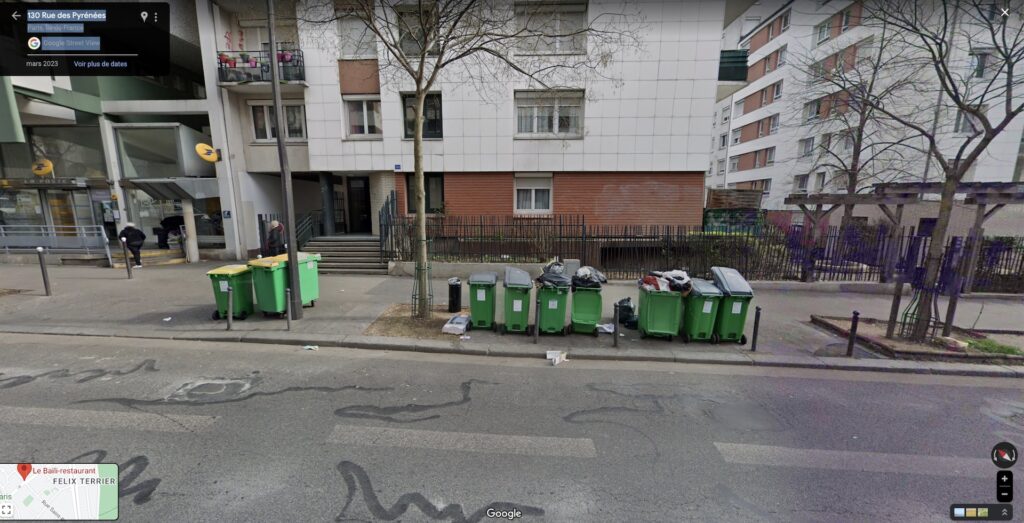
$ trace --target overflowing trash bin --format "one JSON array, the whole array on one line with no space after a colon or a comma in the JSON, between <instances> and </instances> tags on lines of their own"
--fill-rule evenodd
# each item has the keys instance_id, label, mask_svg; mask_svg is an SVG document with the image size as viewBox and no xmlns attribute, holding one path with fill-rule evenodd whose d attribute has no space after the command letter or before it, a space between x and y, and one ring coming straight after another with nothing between
<instances>
[{"instance_id":1,"label":"overflowing trash bin","mask_svg":"<svg viewBox=\"0 0 1024 523\"><path fill-rule=\"evenodd\" d=\"M716 285L722 292L721 304L716 316L713 342L722 341L735 341L741 344L745 344L748 338L743 333L748 309L753 297L753 291L749 284L737 270L725 267L712 267L711 271Z\"/></svg>"},{"instance_id":2,"label":"overflowing trash bin","mask_svg":"<svg viewBox=\"0 0 1024 523\"><path fill-rule=\"evenodd\" d=\"M470 308L471 326L475 329L487 329L496 330L495 315L495 289L498 275L494 272L471 273L469 280L470 292Z\"/></svg>"},{"instance_id":3,"label":"overflowing trash bin","mask_svg":"<svg viewBox=\"0 0 1024 523\"><path fill-rule=\"evenodd\" d=\"M715 322L718 311L722 293L714 283L703 279L693 278L691 282L691 291L688 296L683 299L683 316L680 334L684 342L697 341L710 341L714 344L718 342L715 332Z\"/></svg>"},{"instance_id":4,"label":"overflowing trash bin","mask_svg":"<svg viewBox=\"0 0 1024 523\"><path fill-rule=\"evenodd\" d=\"M597 326L601 318L602 310L602 299L601 292L602 284L607 282L606 277L599 271L587 265L577 270L571 279L572 301L570 317L571 321L570 326L571 331L575 333L598 335Z\"/></svg>"},{"instance_id":5,"label":"overflowing trash bin","mask_svg":"<svg viewBox=\"0 0 1024 523\"><path fill-rule=\"evenodd\" d=\"M530 292L533 287L532 279L526 271L512 267L506 267L504 277L504 322L501 328L501 332L526 333L531 333L529 323L530 301Z\"/></svg>"},{"instance_id":6,"label":"overflowing trash bin","mask_svg":"<svg viewBox=\"0 0 1024 523\"><path fill-rule=\"evenodd\" d=\"M640 293L638 307L638 327L641 337L654 336L665 337L669 339L679 334L681 317L682 297L690 293L691 289L691 281L684 270L673 270L661 272L651 272L639 281Z\"/></svg>"},{"instance_id":7,"label":"overflowing trash bin","mask_svg":"<svg viewBox=\"0 0 1024 523\"><path fill-rule=\"evenodd\" d=\"M284 314L287 309L286 289L290 287L287 267L288 259L287 253L277 256L262 258L248 261L248 265L252 272L252 279L256 301L256 308L266 315L273 314ZM318 272L318 263L320 259L320 254L316 254L297 252L299 284L303 306L314 306L319 297Z\"/></svg>"},{"instance_id":8,"label":"overflowing trash bin","mask_svg":"<svg viewBox=\"0 0 1024 523\"><path fill-rule=\"evenodd\" d=\"M539 306L537 327L540 333L565 335L568 331L566 321L567 303L571 285L571 278L564 274L564 265L556 262L545 267L543 272L537 279L538 293L537 297Z\"/></svg>"},{"instance_id":9,"label":"overflowing trash bin","mask_svg":"<svg viewBox=\"0 0 1024 523\"><path fill-rule=\"evenodd\" d=\"M218 267L207 272L213 286L216 308L211 317L215 320L228 317L228 290L231 289L233 296L232 311L234 318L243 319L254 313L252 275L250 268L243 264L234 264Z\"/></svg>"}]
</instances>

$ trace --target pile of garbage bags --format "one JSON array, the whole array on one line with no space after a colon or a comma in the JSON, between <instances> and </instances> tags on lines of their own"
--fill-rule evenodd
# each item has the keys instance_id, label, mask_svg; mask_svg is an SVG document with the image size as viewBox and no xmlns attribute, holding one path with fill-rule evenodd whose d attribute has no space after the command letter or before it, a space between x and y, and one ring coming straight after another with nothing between
<instances>
[{"instance_id":1,"label":"pile of garbage bags","mask_svg":"<svg viewBox=\"0 0 1024 523\"><path fill-rule=\"evenodd\" d=\"M600 289L602 285L608 281L605 275L593 267L587 266L583 266L578 269L572 278L572 287L574 290L577 288Z\"/></svg>"},{"instance_id":2,"label":"pile of garbage bags","mask_svg":"<svg viewBox=\"0 0 1024 523\"><path fill-rule=\"evenodd\" d=\"M541 275L536 280L540 286L550 288L565 288L570 286L571 282L570 277L564 274L565 270L564 264L560 262L552 262L545 266Z\"/></svg>"},{"instance_id":3,"label":"pile of garbage bags","mask_svg":"<svg viewBox=\"0 0 1024 523\"><path fill-rule=\"evenodd\" d=\"M689 294L692 288L691 280L685 270L678 269L667 271L652 271L638 281L638 286L642 289L649 291L672 291L681 292L685 296Z\"/></svg>"},{"instance_id":4,"label":"pile of garbage bags","mask_svg":"<svg viewBox=\"0 0 1024 523\"><path fill-rule=\"evenodd\" d=\"M638 320L638 316L634 305L629 297L617 301L617 305L619 310L619 323L623 325L626 328L633 330L637 330Z\"/></svg>"}]
</instances>

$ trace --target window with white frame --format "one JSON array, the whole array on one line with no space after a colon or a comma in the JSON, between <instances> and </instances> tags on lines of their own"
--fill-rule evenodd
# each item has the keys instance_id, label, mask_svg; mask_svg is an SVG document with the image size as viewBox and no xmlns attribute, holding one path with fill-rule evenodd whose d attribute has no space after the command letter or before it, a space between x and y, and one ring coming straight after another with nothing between
<instances>
[{"instance_id":1,"label":"window with white frame","mask_svg":"<svg viewBox=\"0 0 1024 523\"><path fill-rule=\"evenodd\" d=\"M805 174L803 175L796 175L794 178L794 186L795 192L800 193L807 193L808 187L809 175Z\"/></svg>"},{"instance_id":2,"label":"window with white frame","mask_svg":"<svg viewBox=\"0 0 1024 523\"><path fill-rule=\"evenodd\" d=\"M772 70L772 66L771 57L769 54L764 60L764 73L767 74L771 72Z\"/></svg>"},{"instance_id":3,"label":"window with white frame","mask_svg":"<svg viewBox=\"0 0 1024 523\"><path fill-rule=\"evenodd\" d=\"M790 11L786 11L781 17L781 32L785 32L789 28L790 24Z\"/></svg>"},{"instance_id":4,"label":"window with white frame","mask_svg":"<svg viewBox=\"0 0 1024 523\"><path fill-rule=\"evenodd\" d=\"M774 90L773 99L776 100L780 99L782 97L783 89L783 82L780 81L774 84Z\"/></svg>"},{"instance_id":5,"label":"window with white frame","mask_svg":"<svg viewBox=\"0 0 1024 523\"><path fill-rule=\"evenodd\" d=\"M524 37L518 39L519 50L524 53L535 54L585 54L587 45L586 38L588 25L587 12L587 1L570 1L554 3L546 2L545 3L521 0L515 3L517 24L520 32Z\"/></svg>"},{"instance_id":6,"label":"window with white frame","mask_svg":"<svg viewBox=\"0 0 1024 523\"><path fill-rule=\"evenodd\" d=\"M276 140L277 134L277 120L271 101L250 101L253 127L253 135L255 142ZM296 141L304 141L307 137L303 101L283 100L286 125L285 140Z\"/></svg>"},{"instance_id":7,"label":"window with white frame","mask_svg":"<svg viewBox=\"0 0 1024 523\"><path fill-rule=\"evenodd\" d=\"M761 106L767 105L768 103L768 88L765 88L760 91L760 98Z\"/></svg>"},{"instance_id":8,"label":"window with white frame","mask_svg":"<svg viewBox=\"0 0 1024 523\"><path fill-rule=\"evenodd\" d=\"M768 40L771 40L774 36L774 22L770 23L769 23L767 28L768 30L767 34Z\"/></svg>"},{"instance_id":9,"label":"window with white frame","mask_svg":"<svg viewBox=\"0 0 1024 523\"><path fill-rule=\"evenodd\" d=\"M787 52L787 46L783 46L778 50L777 68L782 66L786 64Z\"/></svg>"},{"instance_id":10,"label":"window with white frame","mask_svg":"<svg viewBox=\"0 0 1024 523\"><path fill-rule=\"evenodd\" d=\"M725 165L726 163L724 159L719 159L721 160L717 160L717 175L721 175L725 174Z\"/></svg>"},{"instance_id":11,"label":"window with white frame","mask_svg":"<svg viewBox=\"0 0 1024 523\"><path fill-rule=\"evenodd\" d=\"M736 129L731 131L731 143L734 145L739 144L741 141L741 131L740 129Z\"/></svg>"},{"instance_id":12,"label":"window with white frame","mask_svg":"<svg viewBox=\"0 0 1024 523\"><path fill-rule=\"evenodd\" d=\"M723 124L728 122L730 119L730 114L729 116L730 109L729 107L725 107L722 111L722 116L721 121Z\"/></svg>"},{"instance_id":13,"label":"window with white frame","mask_svg":"<svg viewBox=\"0 0 1024 523\"><path fill-rule=\"evenodd\" d=\"M842 14L842 22L841 31L844 32L848 30L851 26L852 20L852 9L848 8L849 9L844 10Z\"/></svg>"},{"instance_id":14,"label":"window with white frame","mask_svg":"<svg viewBox=\"0 0 1024 523\"><path fill-rule=\"evenodd\" d=\"M728 141L728 135L726 134L722 134L719 137L718 149L724 149L727 147Z\"/></svg>"},{"instance_id":15,"label":"window with white frame","mask_svg":"<svg viewBox=\"0 0 1024 523\"><path fill-rule=\"evenodd\" d=\"M343 96L346 116L347 134L350 138L382 138L381 102L379 96Z\"/></svg>"},{"instance_id":16,"label":"window with white frame","mask_svg":"<svg viewBox=\"0 0 1024 523\"><path fill-rule=\"evenodd\" d=\"M846 132L841 134L842 142L842 151L847 152L854 150L854 137L852 133Z\"/></svg>"},{"instance_id":17,"label":"window with white frame","mask_svg":"<svg viewBox=\"0 0 1024 523\"><path fill-rule=\"evenodd\" d=\"M803 114L805 122L817 121L820 117L821 105L821 100L819 99L807 103L804 105Z\"/></svg>"},{"instance_id":18,"label":"window with white frame","mask_svg":"<svg viewBox=\"0 0 1024 523\"><path fill-rule=\"evenodd\" d=\"M820 44L826 41L830 38L831 34L831 19L815 27L815 32L814 32L816 44Z\"/></svg>"},{"instance_id":19,"label":"window with white frame","mask_svg":"<svg viewBox=\"0 0 1024 523\"><path fill-rule=\"evenodd\" d=\"M338 23L340 59L358 59L377 58L377 43L375 35L368 27L362 18L353 14L339 16Z\"/></svg>"},{"instance_id":20,"label":"window with white frame","mask_svg":"<svg viewBox=\"0 0 1024 523\"><path fill-rule=\"evenodd\" d=\"M964 111L962 109L958 111L955 124L954 132L959 133L964 133L973 134L981 131L983 127L977 116ZM984 110L982 107L982 113Z\"/></svg>"},{"instance_id":21,"label":"window with white frame","mask_svg":"<svg viewBox=\"0 0 1024 523\"><path fill-rule=\"evenodd\" d=\"M972 50L970 54L970 58L969 73L972 78L986 78L992 65L992 55L990 50L984 49L979 49L977 50Z\"/></svg>"},{"instance_id":22,"label":"window with white frame","mask_svg":"<svg viewBox=\"0 0 1024 523\"><path fill-rule=\"evenodd\" d=\"M799 156L802 157L808 157L812 155L814 150L814 146L815 140L814 137L812 137L799 140L798 146Z\"/></svg>"},{"instance_id":23,"label":"window with white frame","mask_svg":"<svg viewBox=\"0 0 1024 523\"><path fill-rule=\"evenodd\" d=\"M775 134L778 132L779 128L780 115L775 113L770 119L769 134Z\"/></svg>"},{"instance_id":24,"label":"window with white frame","mask_svg":"<svg viewBox=\"0 0 1024 523\"><path fill-rule=\"evenodd\" d=\"M739 156L733 156L729 158L729 172L733 172L738 171L739 161Z\"/></svg>"},{"instance_id":25,"label":"window with white frame","mask_svg":"<svg viewBox=\"0 0 1024 523\"><path fill-rule=\"evenodd\" d=\"M775 159L775 147L771 147L766 150L766 157L765 166L773 166Z\"/></svg>"},{"instance_id":26,"label":"window with white frame","mask_svg":"<svg viewBox=\"0 0 1024 523\"><path fill-rule=\"evenodd\" d=\"M515 175L515 212L522 214L543 214L552 212L552 179L550 174L530 175Z\"/></svg>"},{"instance_id":27,"label":"window with white frame","mask_svg":"<svg viewBox=\"0 0 1024 523\"><path fill-rule=\"evenodd\" d=\"M825 189L826 177L826 172L822 171L816 173L815 191L821 192Z\"/></svg>"},{"instance_id":28,"label":"window with white frame","mask_svg":"<svg viewBox=\"0 0 1024 523\"><path fill-rule=\"evenodd\" d=\"M400 5L395 8L396 13L395 20L398 26L400 49L405 56L415 58L423 55L436 55L438 51L438 36L437 31L428 31L429 27L437 23L437 13L429 2L423 2L418 9L416 5Z\"/></svg>"},{"instance_id":29,"label":"window with white frame","mask_svg":"<svg viewBox=\"0 0 1024 523\"><path fill-rule=\"evenodd\" d=\"M515 91L517 134L522 137L547 137L582 138L584 95L584 91Z\"/></svg>"}]
</instances>

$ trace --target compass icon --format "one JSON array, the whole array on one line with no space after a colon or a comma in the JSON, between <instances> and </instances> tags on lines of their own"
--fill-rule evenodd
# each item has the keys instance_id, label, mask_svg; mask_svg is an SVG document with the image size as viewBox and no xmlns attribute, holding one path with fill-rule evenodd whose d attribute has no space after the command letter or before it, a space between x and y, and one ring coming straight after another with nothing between
<instances>
[{"instance_id":1,"label":"compass icon","mask_svg":"<svg viewBox=\"0 0 1024 523\"><path fill-rule=\"evenodd\" d=\"M993 447L991 457L994 464L1000 468L1010 468L1017 462L1017 449L1010 442L1000 442Z\"/></svg>"}]
</instances>

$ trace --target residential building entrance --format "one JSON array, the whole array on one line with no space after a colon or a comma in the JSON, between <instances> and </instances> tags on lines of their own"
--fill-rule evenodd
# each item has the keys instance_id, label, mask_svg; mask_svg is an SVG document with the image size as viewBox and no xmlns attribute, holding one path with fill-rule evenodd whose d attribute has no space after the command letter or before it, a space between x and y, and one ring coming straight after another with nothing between
<instances>
[{"instance_id":1,"label":"residential building entrance","mask_svg":"<svg viewBox=\"0 0 1024 523\"><path fill-rule=\"evenodd\" d=\"M372 230L371 206L370 197L369 177L347 177L347 188L349 208L349 233L356 234L370 234Z\"/></svg>"}]
</instances>

